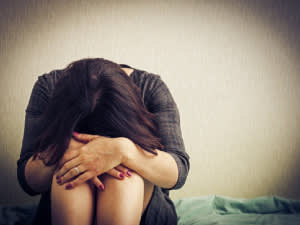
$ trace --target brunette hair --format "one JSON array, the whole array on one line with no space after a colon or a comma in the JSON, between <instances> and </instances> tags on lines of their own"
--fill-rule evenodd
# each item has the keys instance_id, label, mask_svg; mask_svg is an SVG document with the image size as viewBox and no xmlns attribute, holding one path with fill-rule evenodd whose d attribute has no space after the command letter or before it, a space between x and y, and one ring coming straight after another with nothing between
<instances>
[{"instance_id":1,"label":"brunette hair","mask_svg":"<svg viewBox=\"0 0 300 225\"><path fill-rule=\"evenodd\" d=\"M63 155L68 146L72 136L73 131L111 137L127 137L143 149L156 155L156 148L164 149L163 148L157 133L158 132L154 114L150 113L145 107L140 90L125 72L122 70L120 65L111 61L101 58L87 58L70 63L66 68L62 70L62 75L56 84L48 106L41 120L43 129L36 142L34 158L40 153L45 152L48 160L43 162L48 166L57 163Z\"/></svg>"}]
</instances>

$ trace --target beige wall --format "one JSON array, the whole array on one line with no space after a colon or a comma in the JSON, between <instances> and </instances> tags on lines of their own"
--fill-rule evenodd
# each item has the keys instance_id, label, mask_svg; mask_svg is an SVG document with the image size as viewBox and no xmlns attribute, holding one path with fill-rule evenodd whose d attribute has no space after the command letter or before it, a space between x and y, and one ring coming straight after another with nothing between
<instances>
[{"instance_id":1,"label":"beige wall","mask_svg":"<svg viewBox=\"0 0 300 225\"><path fill-rule=\"evenodd\" d=\"M271 194L300 199L300 69L299 6L288 1L237 1L152 1L151 5L148 1L51 1L30 0L26 1L0 1L0 74L1 78L0 87L0 132L1 170L0 203L23 203L38 199L26 196L19 187L16 180L16 162L18 158L23 134L25 109L34 83L38 75L66 66L70 61L86 57L103 57L121 63L126 63L137 68L160 74L168 85L180 109L182 130L187 150L191 157L191 173L184 188L172 194L173 198L214 194L246 198Z\"/></svg>"}]
</instances>

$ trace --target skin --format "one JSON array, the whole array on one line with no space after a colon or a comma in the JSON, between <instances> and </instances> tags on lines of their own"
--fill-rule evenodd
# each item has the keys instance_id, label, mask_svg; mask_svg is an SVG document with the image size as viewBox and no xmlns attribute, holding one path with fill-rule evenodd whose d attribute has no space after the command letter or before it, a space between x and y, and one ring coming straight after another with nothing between
<instances>
[{"instance_id":1,"label":"skin","mask_svg":"<svg viewBox=\"0 0 300 225\"><path fill-rule=\"evenodd\" d=\"M133 69L129 68L122 68L129 77L133 71Z\"/></svg>"},{"instance_id":2,"label":"skin","mask_svg":"<svg viewBox=\"0 0 300 225\"><path fill-rule=\"evenodd\" d=\"M57 170L54 176L58 176L61 181L57 182L53 176L52 183L52 218L55 224L76 224L79 220L81 224L91 224L92 208L96 207L96 218L95 220L97 224L139 224L142 214L149 202L153 191L154 184L166 188L170 188L175 185L178 177L178 172L177 165L172 156L165 152L156 149L158 155L156 156L143 150L127 138L111 138L94 135L73 133L75 140L80 141L86 144L78 148L70 148L60 162L61 166ZM101 170L113 168L117 162L133 170L131 178L126 178L120 181L105 174L101 177L101 182L94 174L102 174ZM96 203L93 197L95 193L90 185L98 182L103 183L105 187L104 191L97 190L96 199ZM78 177L74 171L76 166L84 171ZM79 213L81 217L72 216ZM96 162L92 159L99 157ZM70 183L71 187L67 187ZM64 218L60 217L64 214Z\"/></svg>"},{"instance_id":3,"label":"skin","mask_svg":"<svg viewBox=\"0 0 300 225\"><path fill-rule=\"evenodd\" d=\"M27 162L26 166L25 167L25 177L28 184L35 191L40 193L48 191L51 187L52 179L53 173L54 175L56 168L57 170L57 165L49 166L45 166L42 160L37 159L35 160L34 161L32 156ZM119 171L114 170L109 174L119 179L121 174L117 171L123 172L124 177L129 175L127 174L128 170L129 169L117 167L119 168L115 168ZM126 68L122 68L129 77L132 73L134 69Z\"/></svg>"},{"instance_id":4,"label":"skin","mask_svg":"<svg viewBox=\"0 0 300 225\"><path fill-rule=\"evenodd\" d=\"M106 173L106 174L101 175L101 180L105 186L105 190L97 189L95 185L89 181L82 183L71 189L66 189L64 185L60 185L56 182L55 173L52 179L51 196L51 207L53 224L135 224L139 224L141 215L149 202L153 189L153 184L146 181L140 176L131 170L131 176L121 179L116 179ZM74 139L73 138L67 150L67 153L77 152L84 144ZM114 143L119 143L119 139L112 139ZM95 216L92 214L95 207L97 211ZM131 205L127 203L131 201Z\"/></svg>"},{"instance_id":5,"label":"skin","mask_svg":"<svg viewBox=\"0 0 300 225\"><path fill-rule=\"evenodd\" d=\"M174 186L178 178L178 172L177 165L173 157L168 153L156 149L157 155L154 155L141 149L138 145L134 144L130 139L122 137L120 138L110 138L97 135L81 134L74 132L73 135L76 140L87 143L79 148L69 150L60 161L58 170L56 174L58 182L61 185L65 184L66 189L70 189L79 185L88 180L92 180L97 187L101 182L96 176L110 170L120 164L134 171L150 182L158 186L165 188L170 188ZM77 166L82 174L78 177L75 168ZM117 145L122 147L115 147L115 141Z\"/></svg>"},{"instance_id":6,"label":"skin","mask_svg":"<svg viewBox=\"0 0 300 225\"><path fill-rule=\"evenodd\" d=\"M109 138L96 135L82 134L75 133L66 152L58 164L49 167L44 165L41 159L32 160L32 156L28 161L25 168L25 177L29 186L34 190L38 192L44 192L51 189L51 215L53 224L96 224L100 225L109 224L139 224L143 212L150 201L154 185L166 188L171 188L176 184L178 177L178 170L177 165L173 157L164 151L156 150L158 154L156 156L143 150L127 138ZM130 76L133 70L129 68L123 68L126 73ZM80 174L78 176L74 167L78 167Z\"/></svg>"}]
</instances>

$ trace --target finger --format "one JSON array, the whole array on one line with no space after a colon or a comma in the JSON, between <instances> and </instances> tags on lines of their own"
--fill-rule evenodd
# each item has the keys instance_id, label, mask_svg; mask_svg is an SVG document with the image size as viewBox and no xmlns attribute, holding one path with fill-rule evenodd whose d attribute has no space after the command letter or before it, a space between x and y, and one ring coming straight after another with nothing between
<instances>
[{"instance_id":1,"label":"finger","mask_svg":"<svg viewBox=\"0 0 300 225\"><path fill-rule=\"evenodd\" d=\"M130 177L132 174L130 170L126 167L122 166L124 165L120 165L114 168L116 169L123 173L128 177Z\"/></svg>"},{"instance_id":2,"label":"finger","mask_svg":"<svg viewBox=\"0 0 300 225\"><path fill-rule=\"evenodd\" d=\"M86 143L84 143L80 141L75 139L76 138L71 138L71 140L70 140L68 148L74 148L72 149L77 148L78 148L84 145Z\"/></svg>"},{"instance_id":3,"label":"finger","mask_svg":"<svg viewBox=\"0 0 300 225\"><path fill-rule=\"evenodd\" d=\"M93 178L92 177L91 182L102 191L104 191L104 186L100 179L96 176L96 177Z\"/></svg>"},{"instance_id":4,"label":"finger","mask_svg":"<svg viewBox=\"0 0 300 225\"><path fill-rule=\"evenodd\" d=\"M60 167L58 171L56 173L56 178L59 179L59 178L64 176L70 169L74 168L80 164L81 162L81 161L80 157L76 157L70 160L65 163L64 164L64 165Z\"/></svg>"},{"instance_id":5,"label":"finger","mask_svg":"<svg viewBox=\"0 0 300 225\"><path fill-rule=\"evenodd\" d=\"M116 178L120 179L124 179L125 176L124 173L114 168L110 170L106 173Z\"/></svg>"},{"instance_id":6,"label":"finger","mask_svg":"<svg viewBox=\"0 0 300 225\"><path fill-rule=\"evenodd\" d=\"M84 142L88 142L98 137L98 135L94 135L88 134L83 133L73 132L73 137L74 137L78 140Z\"/></svg>"},{"instance_id":7,"label":"finger","mask_svg":"<svg viewBox=\"0 0 300 225\"><path fill-rule=\"evenodd\" d=\"M71 189L77 186L78 186L83 183L90 179L94 176L94 174L89 172L86 172L82 174L75 179L67 183L65 186L66 189Z\"/></svg>"},{"instance_id":8,"label":"finger","mask_svg":"<svg viewBox=\"0 0 300 225\"><path fill-rule=\"evenodd\" d=\"M69 151L65 153L61 159L58 164L58 170L67 162L75 158L79 155L80 151L78 149L74 149L74 150Z\"/></svg>"},{"instance_id":9,"label":"finger","mask_svg":"<svg viewBox=\"0 0 300 225\"><path fill-rule=\"evenodd\" d=\"M57 184L61 185L70 181L73 180L78 179L76 178L82 175L80 174L86 173L87 170L83 167L85 166L80 165L78 167L77 165L78 171L75 166L71 169L61 177L60 176L57 180ZM78 172L79 170L79 174Z\"/></svg>"}]
</instances>

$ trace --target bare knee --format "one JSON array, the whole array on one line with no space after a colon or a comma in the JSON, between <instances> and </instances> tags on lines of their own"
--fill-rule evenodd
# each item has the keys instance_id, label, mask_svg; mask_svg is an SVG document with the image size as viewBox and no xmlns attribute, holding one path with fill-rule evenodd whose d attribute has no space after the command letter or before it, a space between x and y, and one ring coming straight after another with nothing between
<instances>
[{"instance_id":1,"label":"bare knee","mask_svg":"<svg viewBox=\"0 0 300 225\"><path fill-rule=\"evenodd\" d=\"M142 187L144 187L144 179L136 173L134 172L131 173L133 174L129 177L125 177L124 179L120 180L113 177L107 174L102 174L100 180L104 183L105 187L108 186L112 186L112 185L116 187L116 188L128 185L138 185Z\"/></svg>"},{"instance_id":2,"label":"bare knee","mask_svg":"<svg viewBox=\"0 0 300 225\"><path fill-rule=\"evenodd\" d=\"M128 195L133 194L137 195L139 194L141 195L143 199L143 203L142 212L144 212L144 211L148 205L151 199L154 188L154 185L150 182L142 177L138 174L134 172L132 172L132 176L131 177L127 177L122 180L119 180L107 174L102 175L102 180L105 185L108 188L112 191L112 189L115 193L115 195L122 194L124 194L123 193Z\"/></svg>"},{"instance_id":3,"label":"bare knee","mask_svg":"<svg viewBox=\"0 0 300 225\"><path fill-rule=\"evenodd\" d=\"M97 201L97 225L108 224L139 224L142 214L147 206L151 198L153 190L154 185L146 180L138 174L133 172L131 177L125 178L122 180L117 179L106 174L102 175L100 179L101 179L105 186L104 192L99 191Z\"/></svg>"},{"instance_id":4,"label":"bare knee","mask_svg":"<svg viewBox=\"0 0 300 225\"><path fill-rule=\"evenodd\" d=\"M97 224L100 225L115 224L113 225L134 224L139 224L140 219L142 214L144 197L144 179L136 173L132 173L132 176L125 178L122 180L117 179L106 174L102 175L100 179L102 178L102 182L104 183L105 189L103 192L99 191L97 201Z\"/></svg>"},{"instance_id":5,"label":"bare knee","mask_svg":"<svg viewBox=\"0 0 300 225\"><path fill-rule=\"evenodd\" d=\"M63 185L58 184L56 180L56 174L54 174L52 178L51 190L53 193L53 191L65 192L66 194L74 192L76 189L76 192L81 192L79 191L85 192L85 191L91 194L95 191L95 186L88 182L88 181L71 189L67 190L65 186L67 185L65 184L61 184Z\"/></svg>"}]
</instances>

